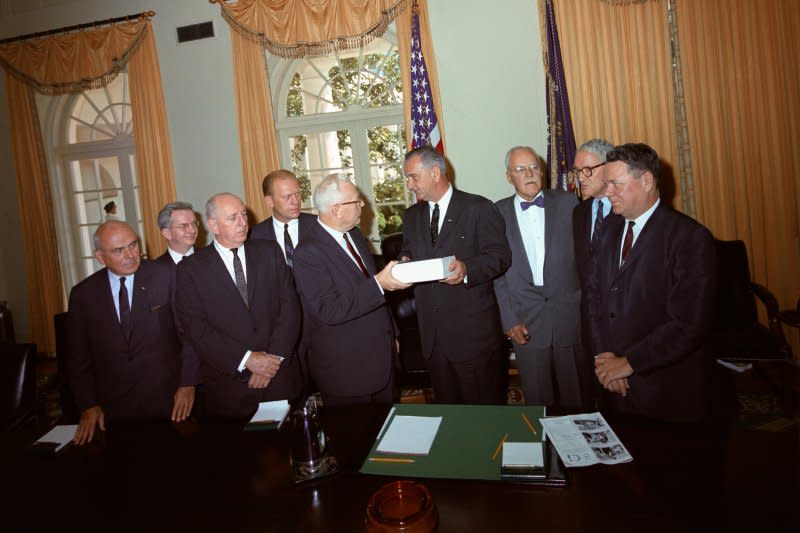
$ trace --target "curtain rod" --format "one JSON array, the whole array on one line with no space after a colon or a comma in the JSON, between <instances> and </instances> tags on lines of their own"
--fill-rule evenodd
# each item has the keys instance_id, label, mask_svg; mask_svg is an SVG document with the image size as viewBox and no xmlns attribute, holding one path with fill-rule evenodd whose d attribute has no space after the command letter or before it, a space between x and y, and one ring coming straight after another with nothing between
<instances>
[{"instance_id":1,"label":"curtain rod","mask_svg":"<svg viewBox=\"0 0 800 533\"><path fill-rule=\"evenodd\" d=\"M120 22L135 20L141 17L151 18L156 14L155 11L145 11L140 13L86 23L63 27L4 39L0 39L0 45L20 41L73 31L88 28L112 24Z\"/></svg>"}]
</instances>

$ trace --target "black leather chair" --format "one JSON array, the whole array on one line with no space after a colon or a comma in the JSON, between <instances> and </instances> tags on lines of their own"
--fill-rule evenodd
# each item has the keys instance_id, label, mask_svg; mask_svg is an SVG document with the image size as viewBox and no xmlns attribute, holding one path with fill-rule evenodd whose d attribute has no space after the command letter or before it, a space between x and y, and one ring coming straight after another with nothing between
<instances>
[{"instance_id":1,"label":"black leather chair","mask_svg":"<svg viewBox=\"0 0 800 533\"><path fill-rule=\"evenodd\" d=\"M790 360L792 356L790 348L784 337L778 316L779 311L777 299L767 288L751 280L746 246L741 240L727 241L715 240L717 256L717 296L715 318L710 339L710 346L715 358L730 360ZM758 321L756 297L765 306L768 322L766 326Z\"/></svg>"},{"instance_id":2,"label":"black leather chair","mask_svg":"<svg viewBox=\"0 0 800 533\"><path fill-rule=\"evenodd\" d=\"M425 388L430 386L430 379L421 350L421 345L416 312L416 305L412 288L386 293L386 298L399 329L400 353L400 372L398 378L399 385L403 388ZM393 233L385 236L381 243L382 265L398 258L402 245L402 233Z\"/></svg>"},{"instance_id":3,"label":"black leather chair","mask_svg":"<svg viewBox=\"0 0 800 533\"><path fill-rule=\"evenodd\" d=\"M62 312L54 316L54 322L56 346L57 370L57 382L61 411L60 423L65 424L73 424L78 422L80 416L69 387L67 371L68 363L68 312Z\"/></svg>"},{"instance_id":4,"label":"black leather chair","mask_svg":"<svg viewBox=\"0 0 800 533\"><path fill-rule=\"evenodd\" d=\"M1 342L0 347L0 386L2 394L2 401L0 405L0 419L3 430L9 430L23 423L36 413L36 345L29 343L15 343Z\"/></svg>"}]
</instances>

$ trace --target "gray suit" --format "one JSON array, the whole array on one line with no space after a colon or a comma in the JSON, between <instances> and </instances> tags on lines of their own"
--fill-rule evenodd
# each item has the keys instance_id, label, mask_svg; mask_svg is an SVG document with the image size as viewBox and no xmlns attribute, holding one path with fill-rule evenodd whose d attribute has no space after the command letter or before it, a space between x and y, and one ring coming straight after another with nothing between
<instances>
[{"instance_id":1,"label":"gray suit","mask_svg":"<svg viewBox=\"0 0 800 533\"><path fill-rule=\"evenodd\" d=\"M507 241L512 252L512 264L505 274L494 281L503 331L522 323L528 328L531 339L526 345L514 345L516 360L527 404L560 405L571 407L580 407L586 404L590 382L590 366L581 344L580 312L581 288L576 266L572 226L572 211L577 202L574 195L563 191L544 190L545 254L542 286L535 285L517 217L514 196L498 201L497 206L505 221Z\"/></svg>"}]
</instances>

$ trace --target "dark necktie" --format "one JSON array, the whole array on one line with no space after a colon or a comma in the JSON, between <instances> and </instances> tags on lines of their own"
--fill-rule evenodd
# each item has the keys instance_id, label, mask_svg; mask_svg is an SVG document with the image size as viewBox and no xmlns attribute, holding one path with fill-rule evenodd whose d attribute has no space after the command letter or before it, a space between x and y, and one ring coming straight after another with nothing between
<instances>
[{"instance_id":1,"label":"dark necktie","mask_svg":"<svg viewBox=\"0 0 800 533\"><path fill-rule=\"evenodd\" d=\"M435 246L438 236L439 217L440 213L438 203L436 203L433 210L431 218L430 225L431 244Z\"/></svg>"},{"instance_id":2,"label":"dark necktie","mask_svg":"<svg viewBox=\"0 0 800 533\"><path fill-rule=\"evenodd\" d=\"M600 199L596 199L597 211L594 223L593 233L591 239L591 245L594 246L598 240L600 232L604 219L604 207L602 202Z\"/></svg>"},{"instance_id":3,"label":"dark necktie","mask_svg":"<svg viewBox=\"0 0 800 533\"><path fill-rule=\"evenodd\" d=\"M535 206L540 208L544 208L544 197L541 195L536 197L533 201L521 201L520 206L523 211L525 211L532 206Z\"/></svg>"},{"instance_id":4,"label":"dark necktie","mask_svg":"<svg viewBox=\"0 0 800 533\"><path fill-rule=\"evenodd\" d=\"M119 277L120 285L118 296L119 310L119 316L121 328L126 341L130 340L131 329L130 318L130 306L127 288L125 283L127 279L124 277Z\"/></svg>"},{"instance_id":5,"label":"dark necktie","mask_svg":"<svg viewBox=\"0 0 800 533\"><path fill-rule=\"evenodd\" d=\"M354 248L348 237L347 233L343 233L344 240L347 248L352 257L354 258L365 277L369 277L369 274L361 258Z\"/></svg>"},{"instance_id":6,"label":"dark necktie","mask_svg":"<svg viewBox=\"0 0 800 533\"><path fill-rule=\"evenodd\" d=\"M633 227L635 223L632 219L628 223L627 230L624 239L621 255L621 261L620 266L624 264L633 244Z\"/></svg>"},{"instance_id":7,"label":"dark necktie","mask_svg":"<svg viewBox=\"0 0 800 533\"><path fill-rule=\"evenodd\" d=\"M233 262L236 286L241 296L246 307L249 307L249 301L246 280L242 264L238 254L238 248L231 248L231 252L233 253Z\"/></svg>"},{"instance_id":8,"label":"dark necktie","mask_svg":"<svg viewBox=\"0 0 800 533\"><path fill-rule=\"evenodd\" d=\"M293 258L294 248L289 231L289 227L288 223L284 225L284 245L286 256L286 261L289 267L293 267Z\"/></svg>"}]
</instances>

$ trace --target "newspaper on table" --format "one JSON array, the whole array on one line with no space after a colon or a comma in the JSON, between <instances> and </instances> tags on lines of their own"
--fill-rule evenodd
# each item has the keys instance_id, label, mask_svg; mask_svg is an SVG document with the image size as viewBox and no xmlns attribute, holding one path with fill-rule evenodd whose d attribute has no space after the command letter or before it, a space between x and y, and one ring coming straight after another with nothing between
<instances>
[{"instance_id":1,"label":"newspaper on table","mask_svg":"<svg viewBox=\"0 0 800 533\"><path fill-rule=\"evenodd\" d=\"M541 422L545 432L558 453L565 466L570 467L587 466L600 463L605 464L616 464L632 461L632 457L605 420L599 412L557 417L542 418Z\"/></svg>"}]
</instances>

